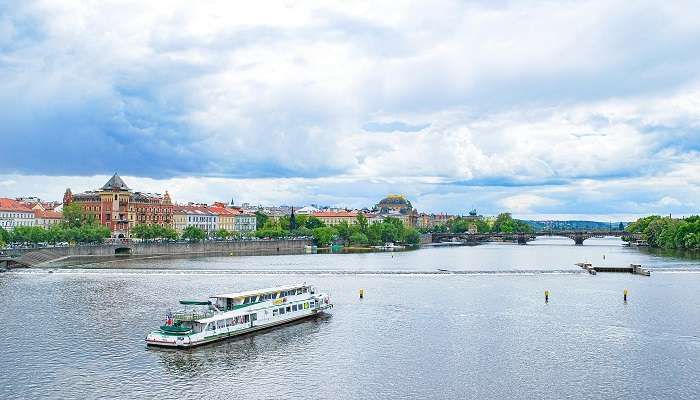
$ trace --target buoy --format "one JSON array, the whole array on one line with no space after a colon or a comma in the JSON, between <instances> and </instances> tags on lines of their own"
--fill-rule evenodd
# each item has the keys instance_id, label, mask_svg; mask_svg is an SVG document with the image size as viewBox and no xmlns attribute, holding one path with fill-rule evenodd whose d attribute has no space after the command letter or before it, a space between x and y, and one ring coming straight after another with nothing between
<instances>
[{"instance_id":1,"label":"buoy","mask_svg":"<svg viewBox=\"0 0 700 400\"><path fill-rule=\"evenodd\" d=\"M364 289L360 289L359 292L359 298L362 299L364 298Z\"/></svg>"},{"instance_id":2,"label":"buoy","mask_svg":"<svg viewBox=\"0 0 700 400\"><path fill-rule=\"evenodd\" d=\"M228 255L233 256L233 252L229 252L231 253Z\"/></svg>"},{"instance_id":3,"label":"buoy","mask_svg":"<svg viewBox=\"0 0 700 400\"><path fill-rule=\"evenodd\" d=\"M623 294L623 299L625 303L627 302L628 290L626 289L624 289Z\"/></svg>"},{"instance_id":4,"label":"buoy","mask_svg":"<svg viewBox=\"0 0 700 400\"><path fill-rule=\"evenodd\" d=\"M546 289L544 293L545 295L545 303L548 303L549 295L549 291L547 290Z\"/></svg>"},{"instance_id":5,"label":"buoy","mask_svg":"<svg viewBox=\"0 0 700 400\"><path fill-rule=\"evenodd\" d=\"M603 254L603 260L607 259L606 258L605 254L604 256Z\"/></svg>"}]
</instances>

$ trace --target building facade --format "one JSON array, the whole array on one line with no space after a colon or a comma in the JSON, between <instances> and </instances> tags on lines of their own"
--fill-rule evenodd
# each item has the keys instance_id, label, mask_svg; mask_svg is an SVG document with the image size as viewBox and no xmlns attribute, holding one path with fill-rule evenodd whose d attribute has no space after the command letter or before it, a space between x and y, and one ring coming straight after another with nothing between
<instances>
[{"instance_id":1,"label":"building facade","mask_svg":"<svg viewBox=\"0 0 700 400\"><path fill-rule=\"evenodd\" d=\"M130 229L139 224L156 224L168 227L173 227L173 205L167 190L164 195L138 192L133 192L118 175L114 175L104 186L97 190L74 194L68 188L64 196L64 204L77 204L81 206L85 215L93 218L97 222L109 228L114 238L130 238Z\"/></svg>"},{"instance_id":2,"label":"building facade","mask_svg":"<svg viewBox=\"0 0 700 400\"><path fill-rule=\"evenodd\" d=\"M35 218L34 211L26 205L13 199L5 198L0 198L0 227L8 231L10 231L19 226L35 226Z\"/></svg>"},{"instance_id":3,"label":"building facade","mask_svg":"<svg viewBox=\"0 0 700 400\"><path fill-rule=\"evenodd\" d=\"M219 215L206 205L196 204L190 204L188 205L178 205L174 206L174 218L176 231L181 235L184 230L189 226L193 226L203 230L207 235L209 237L213 237L219 228Z\"/></svg>"},{"instance_id":4,"label":"building facade","mask_svg":"<svg viewBox=\"0 0 700 400\"><path fill-rule=\"evenodd\" d=\"M234 231L244 233L250 233L256 231L256 214L248 212L241 209L238 209L236 214L234 216Z\"/></svg>"},{"instance_id":5,"label":"building facade","mask_svg":"<svg viewBox=\"0 0 700 400\"><path fill-rule=\"evenodd\" d=\"M319 211L312 213L312 215L322 221L327 226L334 226L339 224L343 222L346 222L351 225L357 223L357 217L358 213L354 211Z\"/></svg>"}]
</instances>

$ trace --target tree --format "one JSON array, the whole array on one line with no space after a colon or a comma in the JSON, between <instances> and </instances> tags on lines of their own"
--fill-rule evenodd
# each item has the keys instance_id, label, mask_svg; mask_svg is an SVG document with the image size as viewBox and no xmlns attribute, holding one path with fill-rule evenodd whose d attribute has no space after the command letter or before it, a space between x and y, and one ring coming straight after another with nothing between
<instances>
[{"instance_id":1,"label":"tree","mask_svg":"<svg viewBox=\"0 0 700 400\"><path fill-rule=\"evenodd\" d=\"M197 241L204 240L207 236L205 231L203 229L193 226L187 226L183 231L182 235L182 239L192 241Z\"/></svg>"},{"instance_id":2,"label":"tree","mask_svg":"<svg viewBox=\"0 0 700 400\"><path fill-rule=\"evenodd\" d=\"M130 235L135 238L142 239L147 239L149 235L148 228L149 227L145 224L139 224L130 229Z\"/></svg>"},{"instance_id":3,"label":"tree","mask_svg":"<svg viewBox=\"0 0 700 400\"><path fill-rule=\"evenodd\" d=\"M267 215L258 210L258 211L255 212L256 220L256 229L260 229L265 225L269 218Z\"/></svg>"},{"instance_id":4,"label":"tree","mask_svg":"<svg viewBox=\"0 0 700 400\"><path fill-rule=\"evenodd\" d=\"M333 240L336 235L336 231L331 227L318 227L313 230L313 236L319 247L320 246L328 246Z\"/></svg>"},{"instance_id":5,"label":"tree","mask_svg":"<svg viewBox=\"0 0 700 400\"><path fill-rule=\"evenodd\" d=\"M215 232L215 236L220 239L224 239L228 238L231 234L228 230L221 228L223 229L220 229Z\"/></svg>"},{"instance_id":6,"label":"tree","mask_svg":"<svg viewBox=\"0 0 700 400\"><path fill-rule=\"evenodd\" d=\"M349 241L351 234L352 236L352 231L351 227L348 223L347 221L343 221L340 223L333 227L336 231L338 236L342 241L347 242Z\"/></svg>"},{"instance_id":7,"label":"tree","mask_svg":"<svg viewBox=\"0 0 700 400\"><path fill-rule=\"evenodd\" d=\"M411 228L405 230L403 240L404 243L411 244L415 245L420 243L420 236L419 232L415 229Z\"/></svg>"},{"instance_id":8,"label":"tree","mask_svg":"<svg viewBox=\"0 0 700 400\"><path fill-rule=\"evenodd\" d=\"M356 218L356 223L360 231L361 232L366 235L368 227L368 221L366 217L363 213L358 213L357 217Z\"/></svg>"},{"instance_id":9,"label":"tree","mask_svg":"<svg viewBox=\"0 0 700 400\"><path fill-rule=\"evenodd\" d=\"M349 240L351 244L360 245L364 245L368 244L369 240L367 236L363 233L359 231L356 232L355 232L350 236Z\"/></svg>"},{"instance_id":10,"label":"tree","mask_svg":"<svg viewBox=\"0 0 700 400\"><path fill-rule=\"evenodd\" d=\"M75 203L71 203L63 207L63 221L66 226L70 228L76 228L82 226L84 221L84 215L83 208L79 205Z\"/></svg>"},{"instance_id":11,"label":"tree","mask_svg":"<svg viewBox=\"0 0 700 400\"><path fill-rule=\"evenodd\" d=\"M305 224L305 228L313 229L326 226L324 222L318 218L314 216L310 216L307 220Z\"/></svg>"},{"instance_id":12,"label":"tree","mask_svg":"<svg viewBox=\"0 0 700 400\"><path fill-rule=\"evenodd\" d=\"M6 244L11 242L11 233L4 229L5 228L0 227L0 242L4 243Z\"/></svg>"}]
</instances>

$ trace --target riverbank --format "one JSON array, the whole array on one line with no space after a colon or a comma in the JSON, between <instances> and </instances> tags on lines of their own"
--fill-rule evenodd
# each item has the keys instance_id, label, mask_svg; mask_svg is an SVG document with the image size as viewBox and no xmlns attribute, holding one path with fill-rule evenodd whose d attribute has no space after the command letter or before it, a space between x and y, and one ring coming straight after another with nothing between
<instances>
[{"instance_id":1,"label":"riverbank","mask_svg":"<svg viewBox=\"0 0 700 400\"><path fill-rule=\"evenodd\" d=\"M30 249L11 249L6 251L11 258L6 261L8 269L15 266L46 267L57 265L64 266L97 262L106 262L125 259L131 259L206 256L238 256L303 254L306 248L311 245L311 241L306 239L286 239L282 240L224 241L185 242L161 242L110 244L90 246L57 247Z\"/></svg>"}]
</instances>

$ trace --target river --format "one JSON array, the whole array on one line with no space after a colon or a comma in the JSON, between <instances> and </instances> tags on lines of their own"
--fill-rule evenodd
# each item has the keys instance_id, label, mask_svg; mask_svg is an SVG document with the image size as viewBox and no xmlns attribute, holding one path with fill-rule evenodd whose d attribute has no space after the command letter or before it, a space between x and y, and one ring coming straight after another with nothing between
<instances>
[{"instance_id":1,"label":"river","mask_svg":"<svg viewBox=\"0 0 700 400\"><path fill-rule=\"evenodd\" d=\"M39 398L148 398L259 399L282 398L369 399L636 398L697 398L700 388L700 261L623 247L618 239L588 239L582 247L567 239L541 238L525 246L495 243L471 247L448 247L389 253L200 258L171 260L131 260L56 270L21 270L0 275L0 334L5 342L0 348L0 399ZM147 349L142 340L147 332L162 323L165 312L183 298L204 298L209 294L293 283L306 281L331 294L335 306L330 315L190 350ZM585 275L574 263L585 261L598 265L642 264L653 272L650 278L624 274ZM550 303L544 304L543 291L550 290ZM621 301L624 288L629 290L628 303ZM358 289L365 289L365 299L358 299Z\"/></svg>"}]
</instances>

